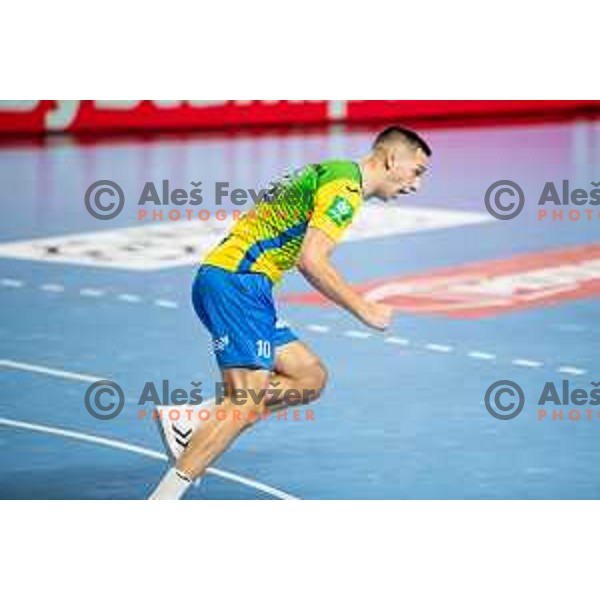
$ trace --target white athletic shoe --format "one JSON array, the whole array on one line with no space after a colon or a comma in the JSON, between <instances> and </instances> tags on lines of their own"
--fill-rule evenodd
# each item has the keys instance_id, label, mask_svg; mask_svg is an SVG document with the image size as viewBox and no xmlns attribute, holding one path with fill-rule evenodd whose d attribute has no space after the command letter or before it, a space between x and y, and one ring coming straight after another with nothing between
<instances>
[{"instance_id":1,"label":"white athletic shoe","mask_svg":"<svg viewBox=\"0 0 600 600\"><path fill-rule=\"evenodd\" d=\"M194 419L189 419L184 410L180 410L180 420L172 420L167 417L169 411L163 411L163 418L155 420L168 457L171 464L175 463L188 445L194 432L201 423L198 418ZM183 405L182 409L187 408Z\"/></svg>"}]
</instances>

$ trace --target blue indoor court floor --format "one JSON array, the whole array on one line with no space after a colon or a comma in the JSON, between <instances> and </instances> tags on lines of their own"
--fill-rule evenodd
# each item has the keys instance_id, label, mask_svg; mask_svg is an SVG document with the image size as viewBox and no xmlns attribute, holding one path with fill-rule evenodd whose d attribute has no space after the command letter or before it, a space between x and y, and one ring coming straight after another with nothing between
<instances>
[{"instance_id":1,"label":"blue indoor court floor","mask_svg":"<svg viewBox=\"0 0 600 600\"><path fill-rule=\"evenodd\" d=\"M167 380L183 388L200 379L208 389L218 378L207 336L191 309L190 290L197 255L180 240L209 242L223 230L211 223L165 223L139 222L135 202L146 182L168 180L184 188L201 179L205 209L217 209L211 191L219 180L240 188L260 187L282 172L326 158L359 158L367 152L376 128L324 131L201 134L140 138L105 138L94 143L58 138L39 144L3 144L0 151L0 498L144 499L165 470L163 450L153 422L139 419L136 401L145 382ZM593 420L539 420L536 399L547 380L588 389L600 378L600 308L595 294L474 318L410 312L399 312L389 332L371 332L336 307L286 302L285 296L310 291L307 283L296 273L287 276L281 290L281 314L326 363L330 378L326 393L314 406L314 422L270 419L241 437L188 496L192 499L389 499L600 499L600 420L596 406ZM484 205L485 190L498 179L519 182L529 200L539 194L546 181L568 180L585 189L600 180L600 122L582 120L558 123L427 129L422 132L433 148L432 167L420 193L402 200L407 225L385 230L389 207L375 206L369 231L339 246L334 260L346 277L355 284L600 243L600 220L539 221L536 203L527 201L521 215L507 222L491 218ZM95 420L83 406L86 388L97 379L111 379L123 387L127 400L122 414L110 421ZM83 198L90 183L104 179L119 182L128 201L121 215L105 222L89 216ZM493 419L483 403L486 389L499 379L519 382L527 399L522 413L512 420ZM84 245L71 244L68 256L47 251L41 256L33 240L58 239L58 244L80 235ZM125 251L105 236L132 227ZM154 232L166 232L162 247L153 246Z\"/></svg>"}]
</instances>

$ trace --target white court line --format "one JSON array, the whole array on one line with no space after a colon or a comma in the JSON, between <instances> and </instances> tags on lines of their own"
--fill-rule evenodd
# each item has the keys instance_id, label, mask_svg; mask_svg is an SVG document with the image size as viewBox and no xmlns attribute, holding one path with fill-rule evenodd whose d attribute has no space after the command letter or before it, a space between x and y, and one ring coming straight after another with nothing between
<instances>
[{"instance_id":1,"label":"white court line","mask_svg":"<svg viewBox=\"0 0 600 600\"><path fill-rule=\"evenodd\" d=\"M136 303L141 301L141 297L137 295L129 294L120 294L117 296L118 300L119 300L132 303Z\"/></svg>"},{"instance_id":2,"label":"white court line","mask_svg":"<svg viewBox=\"0 0 600 600\"><path fill-rule=\"evenodd\" d=\"M93 383L107 378L97 376L89 375L56 369L46 367L22 362L0 359L0 367L2 367L35 373L57 377L65 379Z\"/></svg>"},{"instance_id":3,"label":"white court line","mask_svg":"<svg viewBox=\"0 0 600 600\"><path fill-rule=\"evenodd\" d=\"M392 336L389 336L384 338L384 343L386 343L398 345L407 346L410 344L409 340Z\"/></svg>"},{"instance_id":4,"label":"white court line","mask_svg":"<svg viewBox=\"0 0 600 600\"><path fill-rule=\"evenodd\" d=\"M492 360L496 359L496 355L495 354L477 351L472 351L467 353L467 357L483 360Z\"/></svg>"},{"instance_id":5,"label":"white court line","mask_svg":"<svg viewBox=\"0 0 600 600\"><path fill-rule=\"evenodd\" d=\"M437 352L448 353L452 351L453 350L452 346L437 344L429 343L425 345L426 349Z\"/></svg>"},{"instance_id":6,"label":"white court line","mask_svg":"<svg viewBox=\"0 0 600 600\"><path fill-rule=\"evenodd\" d=\"M588 372L585 370L574 367L568 366L561 366L556 370L560 373L575 375L584 375Z\"/></svg>"},{"instance_id":7,"label":"white court line","mask_svg":"<svg viewBox=\"0 0 600 600\"><path fill-rule=\"evenodd\" d=\"M510 362L514 365L518 366L534 368L543 367L544 363L540 361L535 361L524 359L515 359Z\"/></svg>"},{"instance_id":8,"label":"white court line","mask_svg":"<svg viewBox=\"0 0 600 600\"><path fill-rule=\"evenodd\" d=\"M4 278L0 280L0 284L6 287L19 288L23 287L24 286L24 282L20 280L16 280L7 278Z\"/></svg>"},{"instance_id":9,"label":"white court line","mask_svg":"<svg viewBox=\"0 0 600 600\"><path fill-rule=\"evenodd\" d=\"M91 297L100 297L105 295L105 291L103 290L92 288L82 288L79 292L80 296Z\"/></svg>"},{"instance_id":10,"label":"white court line","mask_svg":"<svg viewBox=\"0 0 600 600\"><path fill-rule=\"evenodd\" d=\"M360 339L366 339L372 337L372 334L368 332L361 331L355 330L347 330L343 332L343 336L344 335L351 338Z\"/></svg>"},{"instance_id":11,"label":"white court line","mask_svg":"<svg viewBox=\"0 0 600 600\"><path fill-rule=\"evenodd\" d=\"M174 309L178 308L178 306L177 302L172 301L168 300L158 299L153 303L157 306L165 308L170 308Z\"/></svg>"},{"instance_id":12,"label":"white court line","mask_svg":"<svg viewBox=\"0 0 600 600\"><path fill-rule=\"evenodd\" d=\"M330 327L316 324L308 324L306 328L311 331L319 333L326 333L330 331Z\"/></svg>"},{"instance_id":13,"label":"white court line","mask_svg":"<svg viewBox=\"0 0 600 600\"><path fill-rule=\"evenodd\" d=\"M0 418L0 424L47 433L94 443L148 456L160 460L168 460L166 455L156 451L114 440L73 431L49 427L32 423ZM0 367L8 368L84 382L95 382L106 378L50 368L11 360L0 359ZM208 467L207 472L225 479L249 486L281 499L300 499L268 485L230 472Z\"/></svg>"},{"instance_id":14,"label":"white court line","mask_svg":"<svg viewBox=\"0 0 600 600\"><path fill-rule=\"evenodd\" d=\"M43 291L51 292L56 293L64 292L65 289L63 285L59 284L50 283L46 284L43 284L38 287Z\"/></svg>"},{"instance_id":15,"label":"white court line","mask_svg":"<svg viewBox=\"0 0 600 600\"><path fill-rule=\"evenodd\" d=\"M118 440L83 433L75 431L41 425L33 423L0 418L0 425L59 436L65 438L78 440L125 451L162 461L168 462L167 456L162 453L136 445L129 444ZM208 467L207 472L218 477L248 486L280 499L289 500L298 500L298 498L271 486L224 470Z\"/></svg>"}]
</instances>

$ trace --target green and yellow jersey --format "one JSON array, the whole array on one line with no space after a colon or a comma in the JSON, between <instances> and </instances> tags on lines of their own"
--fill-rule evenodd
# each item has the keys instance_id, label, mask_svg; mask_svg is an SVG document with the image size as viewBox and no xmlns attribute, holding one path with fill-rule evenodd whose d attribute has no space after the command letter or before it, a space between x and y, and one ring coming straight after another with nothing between
<instances>
[{"instance_id":1,"label":"green and yellow jersey","mask_svg":"<svg viewBox=\"0 0 600 600\"><path fill-rule=\"evenodd\" d=\"M339 241L354 218L363 201L361 172L357 164L350 161L329 161L309 165L272 183L260 203L240 219L218 246L211 250L202 264L216 266L232 272L247 273L254 272L265 274L274 284L280 280L284 272L296 266L305 234L309 226L319 228L335 241Z\"/></svg>"}]
</instances>

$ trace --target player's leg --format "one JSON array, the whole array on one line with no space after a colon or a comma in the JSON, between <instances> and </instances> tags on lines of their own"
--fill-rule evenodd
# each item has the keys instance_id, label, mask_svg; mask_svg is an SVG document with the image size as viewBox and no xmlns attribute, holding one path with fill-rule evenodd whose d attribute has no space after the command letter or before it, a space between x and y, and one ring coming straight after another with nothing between
<instances>
[{"instance_id":1,"label":"player's leg","mask_svg":"<svg viewBox=\"0 0 600 600\"><path fill-rule=\"evenodd\" d=\"M219 418L214 414L195 431L185 451L181 454L174 468L170 470L153 494L152 499L168 499L181 497L193 481L202 475L205 471L231 444L244 430L258 422L265 411L277 410L286 406L283 400L287 391L294 390L303 402L311 402L319 397L326 383L326 370L317 356L303 343L296 339L277 347L273 371L254 369L224 369L222 375L226 393L218 404ZM232 400L237 395L247 400L241 406ZM250 398L258 399L257 403Z\"/></svg>"},{"instance_id":2,"label":"player's leg","mask_svg":"<svg viewBox=\"0 0 600 600\"><path fill-rule=\"evenodd\" d=\"M285 338L280 335L275 335L275 344L282 340L284 345L276 345L274 366L269 378L269 386L266 399L268 411L273 412L286 407L285 401L287 392L294 391L297 398L299 394L303 405L318 399L326 383L327 375L325 368L318 356L294 336L288 334ZM171 463L174 465L188 446L195 431L205 426L204 422L199 421L197 415L187 414L194 411L181 411L180 418L175 421L164 415L164 420L156 421ZM202 404L203 408L213 414L219 407L214 400L208 404ZM299 402L297 400L293 406L298 407Z\"/></svg>"},{"instance_id":3,"label":"player's leg","mask_svg":"<svg viewBox=\"0 0 600 600\"><path fill-rule=\"evenodd\" d=\"M216 358L223 376L223 382L228 390L218 406L220 415L226 417L217 419L216 413L192 434L191 439L177 461L175 468L170 469L152 495L150 499L175 499L181 497L193 479L199 476L207 467L251 422L252 415L258 415L264 410L265 402L255 405L253 399L237 407L230 396L238 391L264 399L274 361L272 353L275 335L275 311L273 303L271 285L266 277L258 274L239 274L212 267L201 267L194 283L192 298L197 315L212 335Z\"/></svg>"},{"instance_id":4,"label":"player's leg","mask_svg":"<svg viewBox=\"0 0 600 600\"><path fill-rule=\"evenodd\" d=\"M269 370L237 369L223 369L222 377L227 391L219 401L218 407L211 417L195 433L189 445L177 462L176 468L192 481L203 474L206 469L217 457L221 455L242 432L260 419L260 415L266 410L266 393L269 383ZM240 397L245 399L243 403L238 402Z\"/></svg>"},{"instance_id":5,"label":"player's leg","mask_svg":"<svg viewBox=\"0 0 600 600\"><path fill-rule=\"evenodd\" d=\"M187 448L176 463L176 470L190 481L200 477L212 462L225 451L236 438L246 429L259 421L262 413L282 406L280 400L269 405L269 399L273 397L272 391L289 390L298 391L306 402L314 400L320 395L326 380L326 372L319 358L302 342L295 340L276 348L276 357L273 371L250 369L224 369L222 375L226 393L220 401L218 408L221 414L217 419L214 415L197 430ZM232 400L236 395L246 400L242 405Z\"/></svg>"}]
</instances>

